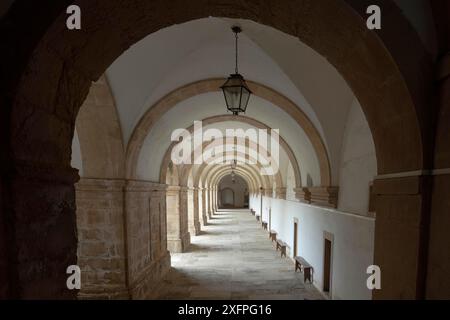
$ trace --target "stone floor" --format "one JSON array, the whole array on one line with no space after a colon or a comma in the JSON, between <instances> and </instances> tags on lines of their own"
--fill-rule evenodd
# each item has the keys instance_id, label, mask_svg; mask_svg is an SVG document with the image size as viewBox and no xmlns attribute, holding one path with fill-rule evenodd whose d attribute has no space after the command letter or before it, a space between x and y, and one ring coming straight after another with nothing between
<instances>
[{"instance_id":1,"label":"stone floor","mask_svg":"<svg viewBox=\"0 0 450 320\"><path fill-rule=\"evenodd\" d=\"M161 285L159 299L290 299L322 299L321 295L310 283L304 284L301 273L295 273L293 262L287 258L281 258L279 253L269 239L267 231L263 231L260 225L248 210L230 210L216 213L208 226L203 228L202 234L192 238L191 250L186 253L172 255L172 269Z\"/></svg>"}]
</instances>

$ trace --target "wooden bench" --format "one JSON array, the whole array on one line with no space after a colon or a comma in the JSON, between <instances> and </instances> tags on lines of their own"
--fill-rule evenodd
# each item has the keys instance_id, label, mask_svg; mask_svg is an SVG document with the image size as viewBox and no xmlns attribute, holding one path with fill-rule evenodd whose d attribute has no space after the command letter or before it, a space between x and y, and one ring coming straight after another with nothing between
<instances>
[{"instance_id":1,"label":"wooden bench","mask_svg":"<svg viewBox=\"0 0 450 320\"><path fill-rule=\"evenodd\" d=\"M277 241L277 232L273 230L270 230L269 233L269 238L270 238L272 242Z\"/></svg>"},{"instance_id":2,"label":"wooden bench","mask_svg":"<svg viewBox=\"0 0 450 320\"><path fill-rule=\"evenodd\" d=\"M295 258L294 256L295 264L295 273L298 269L299 271L304 273L304 282L306 283L307 279L311 284L313 281L313 268L304 258L300 256L296 256Z\"/></svg>"},{"instance_id":3,"label":"wooden bench","mask_svg":"<svg viewBox=\"0 0 450 320\"><path fill-rule=\"evenodd\" d=\"M286 250L287 244L280 239L276 241L276 248L277 252L279 249L281 252L281 257L283 257L283 254L285 258L286 256Z\"/></svg>"},{"instance_id":4,"label":"wooden bench","mask_svg":"<svg viewBox=\"0 0 450 320\"><path fill-rule=\"evenodd\" d=\"M262 228L265 230L269 229L268 228L268 223L264 221L262 221Z\"/></svg>"}]
</instances>

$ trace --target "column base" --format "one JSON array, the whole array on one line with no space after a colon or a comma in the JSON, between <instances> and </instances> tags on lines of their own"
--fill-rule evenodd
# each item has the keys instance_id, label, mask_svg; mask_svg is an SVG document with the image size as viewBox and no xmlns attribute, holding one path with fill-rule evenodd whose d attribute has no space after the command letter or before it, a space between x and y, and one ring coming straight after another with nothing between
<instances>
[{"instance_id":1,"label":"column base","mask_svg":"<svg viewBox=\"0 0 450 320\"><path fill-rule=\"evenodd\" d=\"M126 287L122 286L113 286L109 288L102 287L104 288L97 288L93 287L91 288L89 287L81 290L77 295L77 299L82 300L127 300L131 299L129 291Z\"/></svg>"},{"instance_id":2,"label":"column base","mask_svg":"<svg viewBox=\"0 0 450 320\"><path fill-rule=\"evenodd\" d=\"M133 282L130 286L130 293L131 299L136 300L153 299L157 298L158 290L156 290L161 284L163 279L169 271L171 267L171 259L170 254L167 250L165 253L156 260L149 264L149 266L143 271L141 276L133 281Z\"/></svg>"},{"instance_id":3,"label":"column base","mask_svg":"<svg viewBox=\"0 0 450 320\"><path fill-rule=\"evenodd\" d=\"M208 220L206 215L205 214L202 218L202 220L203 226L207 226L208 224Z\"/></svg>"},{"instance_id":4,"label":"column base","mask_svg":"<svg viewBox=\"0 0 450 320\"><path fill-rule=\"evenodd\" d=\"M170 253L182 253L187 251L190 245L190 233L188 232L184 235L183 235L181 239L167 239L167 247Z\"/></svg>"}]
</instances>

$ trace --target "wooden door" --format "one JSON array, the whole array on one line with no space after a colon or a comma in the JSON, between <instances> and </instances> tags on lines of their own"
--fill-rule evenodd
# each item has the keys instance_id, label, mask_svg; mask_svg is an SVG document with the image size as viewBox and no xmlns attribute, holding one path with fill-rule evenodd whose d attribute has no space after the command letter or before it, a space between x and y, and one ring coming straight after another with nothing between
<instances>
[{"instance_id":1,"label":"wooden door","mask_svg":"<svg viewBox=\"0 0 450 320\"><path fill-rule=\"evenodd\" d=\"M294 257L298 256L298 226L297 222L294 222L294 229L293 250L293 255Z\"/></svg>"},{"instance_id":2,"label":"wooden door","mask_svg":"<svg viewBox=\"0 0 450 320\"><path fill-rule=\"evenodd\" d=\"M330 293L331 285L331 272L332 260L331 262L332 256L332 243L329 239L324 239L324 272L323 291L326 293Z\"/></svg>"}]
</instances>

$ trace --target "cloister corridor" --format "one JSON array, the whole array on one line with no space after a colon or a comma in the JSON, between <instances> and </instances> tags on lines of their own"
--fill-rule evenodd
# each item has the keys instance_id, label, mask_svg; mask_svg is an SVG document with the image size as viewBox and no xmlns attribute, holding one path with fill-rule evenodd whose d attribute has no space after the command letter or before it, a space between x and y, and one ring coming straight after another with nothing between
<instances>
[{"instance_id":1,"label":"cloister corridor","mask_svg":"<svg viewBox=\"0 0 450 320\"><path fill-rule=\"evenodd\" d=\"M280 258L280 251L275 251L275 244L270 241L267 231L264 231L249 210L218 210L199 236L192 237L191 248L185 253L172 254L172 268L161 284L159 299L183 299L192 300L196 299L257 300L310 300L323 299L323 297L312 284L303 282L303 274L299 272L295 273L293 261L288 258Z\"/></svg>"},{"instance_id":2,"label":"cloister corridor","mask_svg":"<svg viewBox=\"0 0 450 320\"><path fill-rule=\"evenodd\" d=\"M189 1L113 0L0 0L0 171L0 300L167 300L214 299L361 300L395 300L450 299L450 0L195 0ZM303 281L313 271L312 284Z\"/></svg>"}]
</instances>

